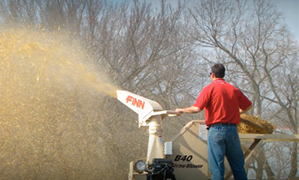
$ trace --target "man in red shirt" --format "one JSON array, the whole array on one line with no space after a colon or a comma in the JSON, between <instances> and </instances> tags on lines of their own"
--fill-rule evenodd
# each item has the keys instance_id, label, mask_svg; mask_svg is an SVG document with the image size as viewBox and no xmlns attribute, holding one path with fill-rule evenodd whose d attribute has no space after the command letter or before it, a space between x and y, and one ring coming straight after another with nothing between
<instances>
[{"instance_id":1,"label":"man in red shirt","mask_svg":"<svg viewBox=\"0 0 299 180\"><path fill-rule=\"evenodd\" d=\"M251 109L252 105L251 101L237 88L228 83L223 79L225 75L225 67L221 64L215 64L211 69L210 78L211 76L212 83L206 86L199 95L194 105L186 108L179 108L175 111L182 113L197 113L205 109L205 120L206 124L209 128L208 147L208 156L209 168L212 174L212 180L224 180L224 157L226 156L232 170L235 180L247 180L246 173L244 167L244 158L237 130L237 125L240 121L240 114L245 113Z\"/></svg>"}]
</instances>

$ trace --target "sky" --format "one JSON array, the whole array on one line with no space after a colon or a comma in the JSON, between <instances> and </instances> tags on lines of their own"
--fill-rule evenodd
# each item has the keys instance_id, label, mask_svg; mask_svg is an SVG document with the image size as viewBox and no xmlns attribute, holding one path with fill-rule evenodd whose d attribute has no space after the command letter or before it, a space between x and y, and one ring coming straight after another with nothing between
<instances>
[{"instance_id":1,"label":"sky","mask_svg":"<svg viewBox=\"0 0 299 180\"><path fill-rule=\"evenodd\" d=\"M283 13L285 17L285 22L288 28L293 35L294 35L298 42L299 42L299 0L270 0L272 1L274 5L276 5L278 11ZM160 4L160 0L145 0L153 3L153 5L159 6ZM177 0L169 0L166 2L177 4ZM197 1L199 0L194 0ZM189 0L191 1L193 0Z\"/></svg>"},{"instance_id":2,"label":"sky","mask_svg":"<svg viewBox=\"0 0 299 180\"><path fill-rule=\"evenodd\" d=\"M299 42L299 0L272 0L275 5L277 6L277 10L282 12L284 14L285 18L285 22L292 34L294 34L298 42Z\"/></svg>"},{"instance_id":3,"label":"sky","mask_svg":"<svg viewBox=\"0 0 299 180\"><path fill-rule=\"evenodd\" d=\"M283 14L285 18L285 23L290 31L295 37L298 42L299 42L299 0L269 0L272 1L274 5L276 5L278 11L283 13ZM150 2L155 6L160 6L160 0L145 0L146 2ZM170 4L176 5L177 4L177 0L167 0L167 3L172 3ZM117 2L121 2L125 0L111 0ZM198 0L188 0L191 1L197 1L198 3Z\"/></svg>"}]
</instances>

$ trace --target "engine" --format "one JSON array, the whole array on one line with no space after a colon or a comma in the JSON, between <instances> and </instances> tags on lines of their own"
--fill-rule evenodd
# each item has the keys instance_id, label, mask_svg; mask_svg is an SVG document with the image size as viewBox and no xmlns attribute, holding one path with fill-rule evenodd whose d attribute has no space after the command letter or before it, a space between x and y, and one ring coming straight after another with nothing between
<instances>
[{"instance_id":1,"label":"engine","mask_svg":"<svg viewBox=\"0 0 299 180\"><path fill-rule=\"evenodd\" d=\"M155 158L154 160L153 158L153 162L150 168L150 169L147 170L148 174L147 176L147 180L176 180L174 175L173 172L174 171L173 164L172 160L170 159Z\"/></svg>"}]
</instances>

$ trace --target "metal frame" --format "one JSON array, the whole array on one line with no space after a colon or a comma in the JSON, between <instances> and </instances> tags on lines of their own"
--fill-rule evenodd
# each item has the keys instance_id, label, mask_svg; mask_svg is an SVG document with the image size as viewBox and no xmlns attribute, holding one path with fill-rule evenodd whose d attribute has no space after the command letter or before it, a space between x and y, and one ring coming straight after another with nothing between
<instances>
[{"instance_id":1,"label":"metal frame","mask_svg":"<svg viewBox=\"0 0 299 180\"><path fill-rule=\"evenodd\" d=\"M241 141L253 140L252 141L252 142L244 153L245 164L247 162L248 162L253 154L260 146L264 141L299 141L299 135L294 135L296 134L291 135L285 134L245 134L239 133L239 137ZM181 136L191 129L192 126L195 126L201 124L205 124L205 120L192 120L184 126L181 130L172 140L172 142L174 142L178 140ZM227 180L231 179L232 175L233 175L231 171L230 171L225 175L225 180ZM210 177L210 173L208 171L208 177Z\"/></svg>"},{"instance_id":2,"label":"metal frame","mask_svg":"<svg viewBox=\"0 0 299 180\"><path fill-rule=\"evenodd\" d=\"M253 141L249 147L244 153L245 164L248 160L249 160L251 156L255 151L255 149L259 147L264 141L299 141L299 135L295 135L279 134L243 134L239 133L239 137L241 141L244 140L253 140ZM226 174L225 180L229 180L231 178L232 174L231 170L227 175Z\"/></svg>"}]
</instances>

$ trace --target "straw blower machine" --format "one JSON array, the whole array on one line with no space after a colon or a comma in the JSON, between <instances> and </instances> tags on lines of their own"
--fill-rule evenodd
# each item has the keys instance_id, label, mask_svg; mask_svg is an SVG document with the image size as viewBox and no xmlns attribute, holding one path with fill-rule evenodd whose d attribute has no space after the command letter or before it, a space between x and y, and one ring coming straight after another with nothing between
<instances>
[{"instance_id":1,"label":"straw blower machine","mask_svg":"<svg viewBox=\"0 0 299 180\"><path fill-rule=\"evenodd\" d=\"M179 114L172 110L164 110L159 103L127 91L117 90L117 99L138 114L139 122L139 128L148 129L149 134L147 154L146 160L138 160L130 163L129 167L128 180L195 180L193 179L208 180L212 179L208 168L207 149L207 132L204 120L193 120L186 124L176 136L169 142L163 142L162 135L162 120L167 116L176 116ZM264 140L279 141L299 141L299 135L288 135L266 134L239 134L240 140L247 141L247 147L244 151L245 164L247 162L254 151ZM227 180L232 179L232 173L227 162L225 162L225 179Z\"/></svg>"}]
</instances>

